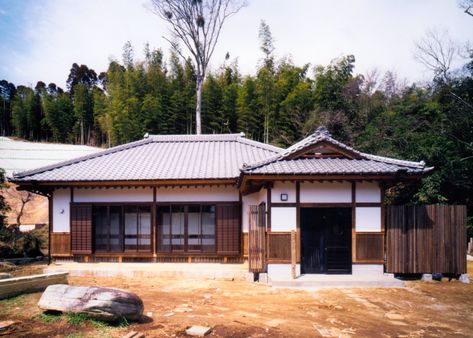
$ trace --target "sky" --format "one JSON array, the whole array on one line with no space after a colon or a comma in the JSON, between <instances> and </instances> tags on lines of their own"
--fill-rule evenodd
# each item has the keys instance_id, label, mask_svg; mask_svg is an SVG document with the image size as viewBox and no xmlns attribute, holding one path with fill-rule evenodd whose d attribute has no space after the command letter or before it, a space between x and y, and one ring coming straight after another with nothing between
<instances>
[{"instance_id":1,"label":"sky","mask_svg":"<svg viewBox=\"0 0 473 338\"><path fill-rule=\"evenodd\" d=\"M463 13L456 0L341 0L337 1L307 0L248 0L248 6L232 17L224 26L210 66L215 69L224 62L225 54L229 52L231 60L237 60L241 74L255 74L257 66L263 55L259 48L258 29L262 19L270 26L275 43L277 57L290 57L295 64L325 65L335 58L349 54L355 55L356 62L355 73L365 74L375 69L381 72L393 71L410 82L427 80L432 76L425 67L414 59L414 43L423 37L427 30L446 31L453 40L461 44L466 43L473 35L473 18ZM40 80L47 83L53 82L64 87L72 63L85 64L97 72L106 71L110 59L121 60L122 48L126 41L130 41L134 47L136 60L143 59L143 47L147 41L151 48L162 48L167 56L170 46L162 36L169 36L169 30L165 23L149 10L150 4L145 0L0 0L0 78L18 84L33 86Z\"/></svg>"}]
</instances>

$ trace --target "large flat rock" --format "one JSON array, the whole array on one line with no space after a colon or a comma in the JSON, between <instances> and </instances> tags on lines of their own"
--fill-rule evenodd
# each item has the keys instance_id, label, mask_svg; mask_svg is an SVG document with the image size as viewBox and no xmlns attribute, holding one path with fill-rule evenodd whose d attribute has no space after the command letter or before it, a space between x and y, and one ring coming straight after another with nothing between
<instances>
[{"instance_id":1,"label":"large flat rock","mask_svg":"<svg viewBox=\"0 0 473 338\"><path fill-rule=\"evenodd\" d=\"M124 318L128 320L137 320L142 316L144 307L141 299L134 293L119 289L88 286L72 286L61 284L49 286L44 292L38 303L39 308L45 310L76 313L83 313L93 318L104 321L115 321Z\"/></svg>"}]
</instances>

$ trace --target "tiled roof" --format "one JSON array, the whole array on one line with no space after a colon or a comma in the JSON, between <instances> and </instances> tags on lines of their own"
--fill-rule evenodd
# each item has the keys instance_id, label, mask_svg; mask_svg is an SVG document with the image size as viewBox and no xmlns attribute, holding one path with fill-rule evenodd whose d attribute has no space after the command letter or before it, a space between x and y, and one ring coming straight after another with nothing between
<instances>
[{"instance_id":1,"label":"tiled roof","mask_svg":"<svg viewBox=\"0 0 473 338\"><path fill-rule=\"evenodd\" d=\"M249 163L261 161L283 150L282 149L246 139L243 134L224 134L222 135L151 135L142 140L111 148L107 150L54 165L20 173L14 175L14 181L50 181L55 182L68 181L102 181L200 179L233 179L238 177L243 163Z\"/></svg>"},{"instance_id":2,"label":"tiled roof","mask_svg":"<svg viewBox=\"0 0 473 338\"><path fill-rule=\"evenodd\" d=\"M337 175L358 174L396 174L404 171L409 174L419 173L423 172L422 168L402 166L393 164L366 159L329 158L328 158L303 158L292 160L280 160L252 169L244 169L243 172L247 174L264 174L287 175L320 175L333 174Z\"/></svg>"},{"instance_id":3,"label":"tiled roof","mask_svg":"<svg viewBox=\"0 0 473 338\"><path fill-rule=\"evenodd\" d=\"M426 168L424 162L416 162L400 160L363 153L332 138L330 134L325 127L319 127L313 134L283 151L261 161L243 167L242 172L246 174L299 174L303 175L318 174L393 174L403 172L410 174L423 173L431 170L433 168ZM352 158L304 158L297 155L315 148L322 143L327 143L335 147L348 152L353 155Z\"/></svg>"},{"instance_id":4,"label":"tiled roof","mask_svg":"<svg viewBox=\"0 0 473 338\"><path fill-rule=\"evenodd\" d=\"M23 181L52 182L165 180L236 179L242 175L262 174L291 175L383 174L392 175L400 173L411 174L421 174L433 169L425 167L425 163L400 160L363 153L332 138L326 129L322 127L308 137L285 150L277 147L246 139L243 134L199 135L150 135L141 140L82 157L41 168L16 174L13 180L19 183ZM344 155L335 157L313 156L321 146L327 144ZM303 156L312 153L311 157Z\"/></svg>"}]
</instances>

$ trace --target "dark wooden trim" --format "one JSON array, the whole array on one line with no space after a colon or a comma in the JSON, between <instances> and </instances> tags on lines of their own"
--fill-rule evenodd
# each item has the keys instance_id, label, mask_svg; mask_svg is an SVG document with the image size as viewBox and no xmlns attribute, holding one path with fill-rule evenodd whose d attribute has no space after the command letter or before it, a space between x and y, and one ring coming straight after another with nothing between
<instances>
[{"instance_id":1,"label":"dark wooden trim","mask_svg":"<svg viewBox=\"0 0 473 338\"><path fill-rule=\"evenodd\" d=\"M352 225L352 235L351 233L352 239L352 263L357 262L356 253L356 244L357 246L356 237L356 182L351 182L351 195L352 203L351 201L352 213L351 217Z\"/></svg>"},{"instance_id":2,"label":"dark wooden trim","mask_svg":"<svg viewBox=\"0 0 473 338\"><path fill-rule=\"evenodd\" d=\"M268 185L267 188L267 230L268 232L271 231L272 220L271 219L272 207L271 190L271 186Z\"/></svg>"},{"instance_id":3,"label":"dark wooden trim","mask_svg":"<svg viewBox=\"0 0 473 338\"><path fill-rule=\"evenodd\" d=\"M74 201L74 188L72 187L70 187L70 202L73 203Z\"/></svg>"},{"instance_id":4,"label":"dark wooden trim","mask_svg":"<svg viewBox=\"0 0 473 338\"><path fill-rule=\"evenodd\" d=\"M156 256L157 250L157 220L156 222L157 214L156 191L156 187L153 187L153 201L151 213L152 221L151 219L151 224L152 228L151 231L152 249L153 255Z\"/></svg>"},{"instance_id":5,"label":"dark wooden trim","mask_svg":"<svg viewBox=\"0 0 473 338\"><path fill-rule=\"evenodd\" d=\"M51 263L51 234L53 230L53 198L54 192L52 191L50 195L49 197L48 195L48 216L49 220L48 229L48 265L52 264Z\"/></svg>"},{"instance_id":6,"label":"dark wooden trim","mask_svg":"<svg viewBox=\"0 0 473 338\"><path fill-rule=\"evenodd\" d=\"M383 264L384 262L384 260L375 259L373 260L358 260L355 262L352 263L358 265L367 264Z\"/></svg>"},{"instance_id":7,"label":"dark wooden trim","mask_svg":"<svg viewBox=\"0 0 473 338\"><path fill-rule=\"evenodd\" d=\"M279 203L271 203L271 206L274 207L297 207L298 204L296 203L281 203L277 202Z\"/></svg>"},{"instance_id":8,"label":"dark wooden trim","mask_svg":"<svg viewBox=\"0 0 473 338\"><path fill-rule=\"evenodd\" d=\"M300 207L303 208L352 208L352 203L300 203Z\"/></svg>"},{"instance_id":9,"label":"dark wooden trim","mask_svg":"<svg viewBox=\"0 0 473 338\"><path fill-rule=\"evenodd\" d=\"M374 202L358 202L360 203L355 203L355 206L358 207L362 208L363 207L381 207L382 205L382 203Z\"/></svg>"},{"instance_id":10,"label":"dark wooden trim","mask_svg":"<svg viewBox=\"0 0 473 338\"><path fill-rule=\"evenodd\" d=\"M301 260L301 252L300 227L300 181L296 181L296 262L300 262Z\"/></svg>"},{"instance_id":11,"label":"dark wooden trim","mask_svg":"<svg viewBox=\"0 0 473 338\"><path fill-rule=\"evenodd\" d=\"M385 187L380 185L380 189L381 211L381 229L384 233L385 229L385 205L384 201L385 197Z\"/></svg>"}]
</instances>

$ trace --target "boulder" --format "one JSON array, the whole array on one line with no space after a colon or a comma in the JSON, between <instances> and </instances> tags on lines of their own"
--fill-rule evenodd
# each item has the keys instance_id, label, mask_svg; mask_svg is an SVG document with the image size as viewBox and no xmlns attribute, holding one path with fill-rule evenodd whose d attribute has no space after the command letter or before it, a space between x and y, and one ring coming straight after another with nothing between
<instances>
[{"instance_id":1,"label":"boulder","mask_svg":"<svg viewBox=\"0 0 473 338\"><path fill-rule=\"evenodd\" d=\"M136 294L119 289L88 286L71 286L63 284L49 285L42 295L38 303L38 307L43 310L56 311L70 313L82 313L94 319L105 321L116 321L124 318L128 320L137 320L141 318L144 308L142 300Z\"/></svg>"}]
</instances>

